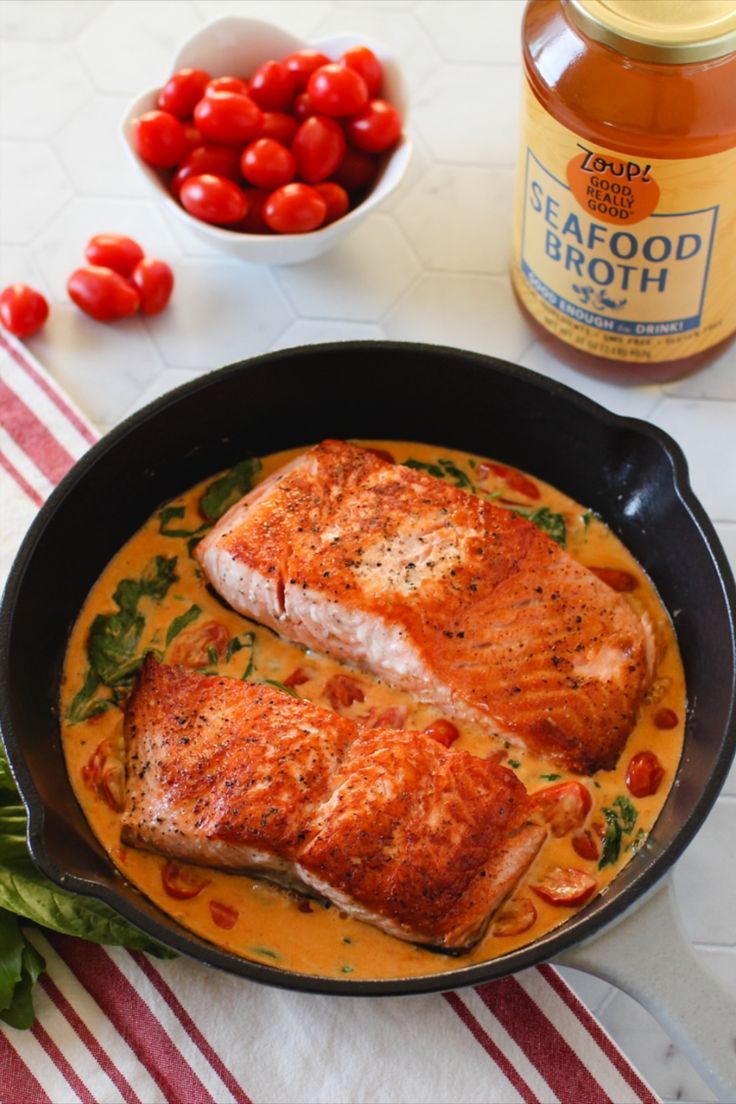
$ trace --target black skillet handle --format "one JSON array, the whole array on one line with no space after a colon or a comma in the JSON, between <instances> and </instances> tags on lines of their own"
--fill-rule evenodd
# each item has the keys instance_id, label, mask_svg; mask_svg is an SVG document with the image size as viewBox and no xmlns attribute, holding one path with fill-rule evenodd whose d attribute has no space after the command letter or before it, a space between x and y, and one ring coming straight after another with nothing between
<instances>
[{"instance_id":1,"label":"black skillet handle","mask_svg":"<svg viewBox=\"0 0 736 1104\"><path fill-rule=\"evenodd\" d=\"M721 1101L736 1101L736 1000L702 967L681 924L671 877L667 877L642 903L638 903L619 920L583 943L565 952L555 960L557 964L581 970L611 983L633 997L655 1017Z\"/></svg>"}]
</instances>

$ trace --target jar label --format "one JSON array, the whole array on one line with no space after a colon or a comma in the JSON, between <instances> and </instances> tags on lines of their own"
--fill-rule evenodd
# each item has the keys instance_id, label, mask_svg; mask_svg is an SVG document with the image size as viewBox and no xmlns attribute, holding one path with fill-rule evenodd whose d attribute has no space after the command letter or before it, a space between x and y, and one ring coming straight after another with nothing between
<instances>
[{"instance_id":1,"label":"jar label","mask_svg":"<svg viewBox=\"0 0 736 1104\"><path fill-rule=\"evenodd\" d=\"M630 156L597 145L561 125L545 111L527 84L519 175L513 275L516 290L527 309L545 328L571 345L599 356L634 362L659 362L691 356L726 338L736 325L736 150L694 159L665 159Z\"/></svg>"}]
</instances>

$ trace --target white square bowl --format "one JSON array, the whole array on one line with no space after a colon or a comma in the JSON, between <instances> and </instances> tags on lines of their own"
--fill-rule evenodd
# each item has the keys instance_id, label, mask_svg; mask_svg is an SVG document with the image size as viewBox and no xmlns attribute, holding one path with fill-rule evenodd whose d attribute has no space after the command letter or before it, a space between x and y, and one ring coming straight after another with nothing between
<instances>
[{"instance_id":1,"label":"white square bowl","mask_svg":"<svg viewBox=\"0 0 736 1104\"><path fill-rule=\"evenodd\" d=\"M386 160L373 187L357 207L326 227L302 234L246 234L203 222L190 215L172 196L161 174L140 159L133 144L133 119L155 108L159 87L146 90L130 104L121 125L122 138L127 152L159 201L198 236L212 246L244 260L269 264L292 264L307 261L325 252L356 228L400 183L411 158L411 141L404 133ZM214 21L190 37L177 53L172 63L170 73L186 67L202 68L213 76L249 74L270 57L278 59L306 46L317 49L336 60L347 48L357 45L368 45L380 60L384 71L383 95L397 108L405 125L408 108L407 88L398 65L381 44L361 34L342 33L308 43L269 23L240 17L224 17Z\"/></svg>"}]
</instances>

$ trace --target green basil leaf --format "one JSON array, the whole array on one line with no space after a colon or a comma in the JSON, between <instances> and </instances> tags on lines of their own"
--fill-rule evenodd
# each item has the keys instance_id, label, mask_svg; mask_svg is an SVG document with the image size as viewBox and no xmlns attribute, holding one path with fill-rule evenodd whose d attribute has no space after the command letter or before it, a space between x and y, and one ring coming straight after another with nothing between
<instances>
[{"instance_id":1,"label":"green basil leaf","mask_svg":"<svg viewBox=\"0 0 736 1104\"><path fill-rule=\"evenodd\" d=\"M638 818L638 811L626 794L615 798L613 804L618 810L618 814L622 828L627 834L631 834Z\"/></svg>"},{"instance_id":2,"label":"green basil leaf","mask_svg":"<svg viewBox=\"0 0 736 1104\"><path fill-rule=\"evenodd\" d=\"M602 870L605 866L615 863L620 856L622 833L621 824L614 810L606 807L601 810L606 821L606 832L602 844L602 851L598 866Z\"/></svg>"},{"instance_id":3,"label":"green basil leaf","mask_svg":"<svg viewBox=\"0 0 736 1104\"><path fill-rule=\"evenodd\" d=\"M286 693L295 698L299 698L299 696L294 689L276 680L269 679L261 680L261 684L272 686Z\"/></svg>"},{"instance_id":4,"label":"green basil leaf","mask_svg":"<svg viewBox=\"0 0 736 1104\"><path fill-rule=\"evenodd\" d=\"M174 520L183 518L186 512L183 506L170 506L162 507L159 513L159 533L165 536L173 538L190 538L202 536L211 526L206 522L193 529L174 527L170 524Z\"/></svg>"}]
</instances>

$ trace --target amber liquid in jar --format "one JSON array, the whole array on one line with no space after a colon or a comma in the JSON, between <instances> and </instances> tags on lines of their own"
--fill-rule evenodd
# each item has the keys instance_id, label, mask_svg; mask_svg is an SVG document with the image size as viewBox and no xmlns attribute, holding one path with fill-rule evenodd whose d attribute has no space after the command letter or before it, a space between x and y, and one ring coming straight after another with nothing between
<instances>
[{"instance_id":1,"label":"amber liquid in jar","mask_svg":"<svg viewBox=\"0 0 736 1104\"><path fill-rule=\"evenodd\" d=\"M623 165L635 160L640 169L653 162L655 180L658 159L696 159L736 149L736 51L710 59L671 64L627 55L590 37L578 26L568 0L529 0L523 22L523 54L525 74L533 100L553 120L596 151L618 151ZM633 350L623 359L573 345L545 325L524 294L524 277L517 265L518 249L514 273L515 292L526 317L542 340L554 343L556 353L577 369L623 383L672 380L691 373L718 356L733 338L736 325L736 285L720 288L721 328L711 345L706 332L701 339L703 347L680 356L674 344L671 358L647 359L646 334L639 341L641 360ZM713 231L715 247L736 257L736 223L722 218ZM736 176L729 171L719 183L724 198L736 194ZM619 287L619 300L609 293L608 302L619 303L626 295ZM527 150L522 146L522 177ZM712 269L708 294L714 293ZM681 247L683 255L692 244ZM613 223L608 232L617 232Z\"/></svg>"}]
</instances>

